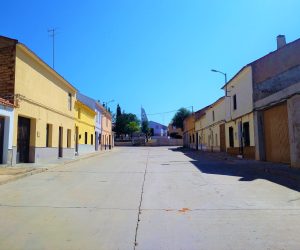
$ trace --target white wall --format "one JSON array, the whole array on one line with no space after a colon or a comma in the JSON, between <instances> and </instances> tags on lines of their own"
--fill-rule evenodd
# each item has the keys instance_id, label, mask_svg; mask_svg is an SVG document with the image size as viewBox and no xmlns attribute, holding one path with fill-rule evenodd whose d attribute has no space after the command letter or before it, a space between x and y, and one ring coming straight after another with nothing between
<instances>
[{"instance_id":1,"label":"white wall","mask_svg":"<svg viewBox=\"0 0 300 250\"><path fill-rule=\"evenodd\" d=\"M248 66L242 70L239 74L228 83L227 87L228 95L225 99L226 107L226 121L231 121L229 120L235 119L249 113L253 111L253 99L252 76L252 70L251 66ZM236 95L237 101L237 108L235 111L233 108L233 96Z\"/></svg>"},{"instance_id":2,"label":"white wall","mask_svg":"<svg viewBox=\"0 0 300 250\"><path fill-rule=\"evenodd\" d=\"M0 116L5 117L5 123L4 128L5 126L4 135L3 156L3 162L6 163L7 163L8 159L8 150L12 150L13 132L14 117L14 113L13 108L11 108L6 106L0 105Z\"/></svg>"}]
</instances>

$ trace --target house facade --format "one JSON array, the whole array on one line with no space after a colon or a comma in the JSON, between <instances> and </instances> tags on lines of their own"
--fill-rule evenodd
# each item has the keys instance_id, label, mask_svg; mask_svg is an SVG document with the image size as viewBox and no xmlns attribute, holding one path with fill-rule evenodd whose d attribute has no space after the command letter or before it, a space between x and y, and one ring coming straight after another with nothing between
<instances>
[{"instance_id":1,"label":"house facade","mask_svg":"<svg viewBox=\"0 0 300 250\"><path fill-rule=\"evenodd\" d=\"M183 143L184 147L186 147L196 149L196 142L195 125L195 114L193 113L187 117L183 122Z\"/></svg>"},{"instance_id":2,"label":"house facade","mask_svg":"<svg viewBox=\"0 0 300 250\"><path fill-rule=\"evenodd\" d=\"M101 149L101 141L102 121L102 114L103 106L97 101L79 92L77 94L77 99L95 111L94 125L95 127L95 137L94 135L95 140L94 144L95 146L95 150L97 151Z\"/></svg>"},{"instance_id":3,"label":"house facade","mask_svg":"<svg viewBox=\"0 0 300 250\"><path fill-rule=\"evenodd\" d=\"M253 100L252 73L252 69L251 65L247 65L240 70L223 88L226 94L225 99L225 112L226 116L225 118L226 122L225 127L226 149L227 152L232 155L240 155L246 158L254 159L255 157L254 123L253 106Z\"/></svg>"},{"instance_id":4,"label":"house facade","mask_svg":"<svg viewBox=\"0 0 300 250\"><path fill-rule=\"evenodd\" d=\"M89 107L89 106L77 99L75 103L75 149L76 155L79 155L91 153L95 152L95 118L96 114L95 110ZM79 97L82 101L83 97L79 95Z\"/></svg>"},{"instance_id":5,"label":"house facade","mask_svg":"<svg viewBox=\"0 0 300 250\"><path fill-rule=\"evenodd\" d=\"M1 55L1 64L6 65L7 70L11 70L4 75L10 75L9 80L1 79L0 84L6 86L5 88L1 87L0 96L9 99L11 103L15 103L14 116L12 158L12 163L50 161L62 157L74 157L74 105L76 89L28 48L16 40L0 37ZM11 60L7 60L8 56Z\"/></svg>"},{"instance_id":6,"label":"house facade","mask_svg":"<svg viewBox=\"0 0 300 250\"><path fill-rule=\"evenodd\" d=\"M277 50L258 60L252 63L253 73L253 90L254 112L256 153L256 159L289 164L293 167L300 167L300 39L290 43L286 44L285 37L281 35L277 37Z\"/></svg>"},{"instance_id":7,"label":"house facade","mask_svg":"<svg viewBox=\"0 0 300 250\"><path fill-rule=\"evenodd\" d=\"M112 149L114 146L114 137L112 131L112 117L109 111L107 110L102 106L102 115L101 122L102 120L101 131L101 137L102 135L101 143L101 150L103 150Z\"/></svg>"},{"instance_id":8,"label":"house facade","mask_svg":"<svg viewBox=\"0 0 300 250\"><path fill-rule=\"evenodd\" d=\"M0 164L4 164L11 165L12 163L12 156L13 158L12 149L13 134L14 112L14 105L2 98L0 98Z\"/></svg>"},{"instance_id":9,"label":"house facade","mask_svg":"<svg viewBox=\"0 0 300 250\"><path fill-rule=\"evenodd\" d=\"M217 152L221 151L224 152L226 151L225 128L225 97L220 97L217 101L205 108L196 112L195 115L195 128L198 140L197 139L197 144L196 148L202 150L206 151Z\"/></svg>"}]
</instances>

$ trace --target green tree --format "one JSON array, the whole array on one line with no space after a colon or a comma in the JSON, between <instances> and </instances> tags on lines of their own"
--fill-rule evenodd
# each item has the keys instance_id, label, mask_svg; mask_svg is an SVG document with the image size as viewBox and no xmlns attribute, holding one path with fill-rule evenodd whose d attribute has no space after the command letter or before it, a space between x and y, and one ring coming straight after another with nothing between
<instances>
[{"instance_id":1,"label":"green tree","mask_svg":"<svg viewBox=\"0 0 300 250\"><path fill-rule=\"evenodd\" d=\"M172 122L172 125L177 127L178 128L184 129L183 128L183 123L184 119L190 115L191 113L188 109L184 108L180 108L176 113L173 118L171 124Z\"/></svg>"},{"instance_id":2,"label":"green tree","mask_svg":"<svg viewBox=\"0 0 300 250\"><path fill-rule=\"evenodd\" d=\"M132 134L135 132L138 132L140 130L138 122L134 121L130 121L126 126L126 130L128 130L125 132L129 132L128 133L132 138Z\"/></svg>"},{"instance_id":3,"label":"green tree","mask_svg":"<svg viewBox=\"0 0 300 250\"><path fill-rule=\"evenodd\" d=\"M120 135L121 135L123 131L122 132L122 128L124 125L122 119L122 115L120 105L119 107L119 103L117 106L116 113L116 117L114 131L116 133L116 137L120 137Z\"/></svg>"},{"instance_id":4,"label":"green tree","mask_svg":"<svg viewBox=\"0 0 300 250\"><path fill-rule=\"evenodd\" d=\"M148 140L149 135L150 137L150 131L151 133L149 126L148 121L143 121L141 127L141 131L145 134L146 138L147 142Z\"/></svg>"}]
</instances>

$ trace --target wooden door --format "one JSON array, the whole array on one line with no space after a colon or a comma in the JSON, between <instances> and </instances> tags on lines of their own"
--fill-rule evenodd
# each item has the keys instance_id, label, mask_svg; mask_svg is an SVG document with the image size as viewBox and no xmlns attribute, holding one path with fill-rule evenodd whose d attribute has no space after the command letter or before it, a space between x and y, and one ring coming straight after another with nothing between
<instances>
[{"instance_id":1,"label":"wooden door","mask_svg":"<svg viewBox=\"0 0 300 250\"><path fill-rule=\"evenodd\" d=\"M18 117L18 125L17 144L17 152L18 156L17 158L17 162L22 163L28 163L29 161L29 155L30 135L30 119L22 117Z\"/></svg>"},{"instance_id":2,"label":"wooden door","mask_svg":"<svg viewBox=\"0 0 300 250\"><path fill-rule=\"evenodd\" d=\"M79 134L79 130L77 125L75 128L75 151L78 155L78 146Z\"/></svg>"},{"instance_id":3,"label":"wooden door","mask_svg":"<svg viewBox=\"0 0 300 250\"><path fill-rule=\"evenodd\" d=\"M58 151L58 157L63 157L63 127L59 127L59 143L58 148L59 146Z\"/></svg>"},{"instance_id":4,"label":"wooden door","mask_svg":"<svg viewBox=\"0 0 300 250\"><path fill-rule=\"evenodd\" d=\"M278 105L264 111L264 135L265 145L266 159L267 161L285 163L290 163L290 148L288 128L288 121L287 106L286 101L285 103Z\"/></svg>"},{"instance_id":5,"label":"wooden door","mask_svg":"<svg viewBox=\"0 0 300 250\"><path fill-rule=\"evenodd\" d=\"M5 119L4 117L0 117L0 164L4 163L3 162L3 158L4 144L4 139Z\"/></svg>"},{"instance_id":6,"label":"wooden door","mask_svg":"<svg viewBox=\"0 0 300 250\"><path fill-rule=\"evenodd\" d=\"M225 130L225 124L221 124L220 127L220 150L221 152L225 152L226 150L226 145Z\"/></svg>"}]
</instances>

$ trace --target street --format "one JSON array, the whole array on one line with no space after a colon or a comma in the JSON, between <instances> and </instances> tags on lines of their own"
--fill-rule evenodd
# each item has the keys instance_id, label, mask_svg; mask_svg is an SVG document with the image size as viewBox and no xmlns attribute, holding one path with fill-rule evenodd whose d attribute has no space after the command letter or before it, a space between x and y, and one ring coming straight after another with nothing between
<instances>
[{"instance_id":1,"label":"street","mask_svg":"<svg viewBox=\"0 0 300 250\"><path fill-rule=\"evenodd\" d=\"M172 148L164 147L119 147L108 153L82 160L68 165L52 168L45 172L5 184L0 186L0 249L6 250L15 249L73 249L135 249L139 250L178 249L192 250L197 249L300 249L300 189L297 183L265 172L255 171L247 167L248 162L241 161L240 165L231 160L223 161Z\"/></svg>"}]
</instances>

